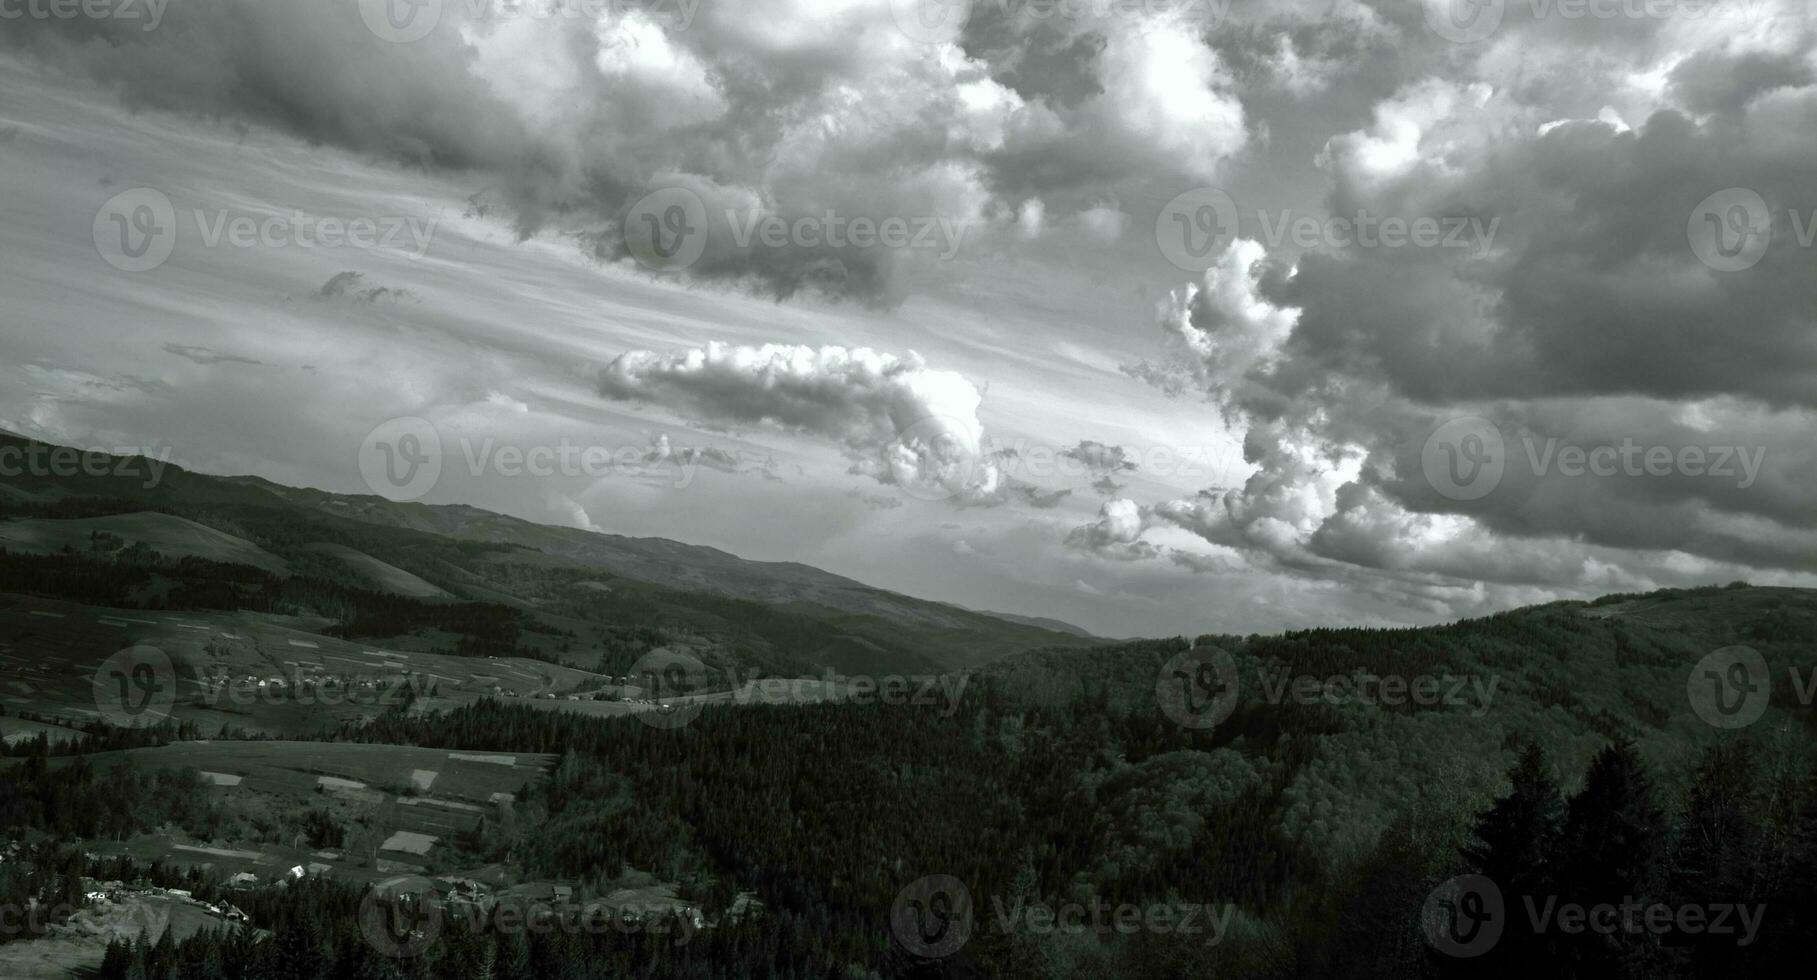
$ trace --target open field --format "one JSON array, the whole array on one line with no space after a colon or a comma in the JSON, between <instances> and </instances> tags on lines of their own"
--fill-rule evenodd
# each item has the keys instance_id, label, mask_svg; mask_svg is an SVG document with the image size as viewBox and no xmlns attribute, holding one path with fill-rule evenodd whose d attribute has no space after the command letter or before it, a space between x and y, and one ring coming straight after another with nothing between
<instances>
[{"instance_id":1,"label":"open field","mask_svg":"<svg viewBox=\"0 0 1817 980\"><path fill-rule=\"evenodd\" d=\"M35 738L42 734L48 734L53 742L81 740L87 737L85 733L61 726L25 720L9 716L0 716L0 740L10 745Z\"/></svg>"},{"instance_id":2,"label":"open field","mask_svg":"<svg viewBox=\"0 0 1817 980\"><path fill-rule=\"evenodd\" d=\"M223 724L278 736L308 733L375 714L397 699L386 695L407 680L422 688L432 684L437 693L487 694L508 691L522 695L565 690L599 675L526 658L479 658L394 650L320 635L324 621L249 612L178 612L105 609L28 596L0 595L0 702L11 714L23 709L81 724L101 717L96 700L113 696L94 674L113 653L139 644L155 647L172 660L178 686L175 717L215 731ZM299 679L351 678L356 686L289 698Z\"/></svg>"},{"instance_id":3,"label":"open field","mask_svg":"<svg viewBox=\"0 0 1817 980\"><path fill-rule=\"evenodd\" d=\"M87 975L100 966L109 941L146 935L155 938L170 929L178 941L205 929L239 928L198 903L167 895L146 894L128 896L118 902L106 902L82 910L42 938L0 944L0 975L11 980L63 980L73 975Z\"/></svg>"},{"instance_id":4,"label":"open field","mask_svg":"<svg viewBox=\"0 0 1817 980\"><path fill-rule=\"evenodd\" d=\"M292 741L195 741L158 747L97 753L87 757L94 765L105 768L123 761L134 769L181 768L241 777L237 784L216 786L221 792L282 794L302 805L319 795L372 791L396 796L412 785L419 772L433 775L412 805L430 805L442 799L490 808L494 793L515 793L547 768L553 757L544 755L495 756L510 761L510 765L490 761L494 754L449 751L408 746Z\"/></svg>"},{"instance_id":5,"label":"open field","mask_svg":"<svg viewBox=\"0 0 1817 980\"><path fill-rule=\"evenodd\" d=\"M19 519L0 521L0 545L11 550L52 555L67 548L86 553L91 549L91 536L97 532L114 535L127 543L140 542L169 558L196 557L213 561L254 566L279 575L289 574L287 562L240 538L180 517L150 512L81 519Z\"/></svg>"},{"instance_id":6,"label":"open field","mask_svg":"<svg viewBox=\"0 0 1817 980\"><path fill-rule=\"evenodd\" d=\"M298 866L357 882L400 869L420 869L430 860L447 861L446 842L504 807L553 763L548 755L459 752L394 745L277 741L196 741L158 747L96 753L86 758L103 771L122 763L135 770L190 769L203 773L215 796L233 815L268 824L313 809L327 810L350 834L348 846L332 851L315 851L298 842L194 841L157 833L119 842L92 842L88 848L97 854L126 855L142 862L157 860L187 866L209 866L228 874L248 872L265 881ZM67 765L72 757L53 757L52 766ZM19 763L4 759L0 767Z\"/></svg>"}]
</instances>

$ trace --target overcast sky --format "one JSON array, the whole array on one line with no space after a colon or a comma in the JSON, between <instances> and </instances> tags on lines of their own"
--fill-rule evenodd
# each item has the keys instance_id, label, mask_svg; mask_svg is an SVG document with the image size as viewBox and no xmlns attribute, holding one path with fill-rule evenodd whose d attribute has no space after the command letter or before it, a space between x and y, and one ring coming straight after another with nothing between
<instances>
[{"instance_id":1,"label":"overcast sky","mask_svg":"<svg viewBox=\"0 0 1817 980\"><path fill-rule=\"evenodd\" d=\"M884 0L109 0L82 10L0 0L0 427L65 444L170 453L181 465L339 491L478 505L534 520L714 545L756 559L802 561L884 587L981 608L1064 618L1107 635L1267 631L1304 625L1427 623L1558 598L1709 582L1817 584L1817 23L1804 0L1383 0L913 3Z\"/></svg>"}]
</instances>

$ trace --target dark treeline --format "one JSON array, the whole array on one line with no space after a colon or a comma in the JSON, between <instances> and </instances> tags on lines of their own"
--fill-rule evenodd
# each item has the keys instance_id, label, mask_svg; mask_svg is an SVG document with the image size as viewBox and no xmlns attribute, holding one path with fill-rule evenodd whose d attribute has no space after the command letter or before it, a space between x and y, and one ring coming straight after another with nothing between
<instances>
[{"instance_id":1,"label":"dark treeline","mask_svg":"<svg viewBox=\"0 0 1817 980\"><path fill-rule=\"evenodd\" d=\"M209 798L207 786L195 772L176 770L135 771L122 763L104 770L82 756L54 766L42 755L28 755L23 761L0 769L0 832L38 831L63 839L121 839L171 822L204 836L218 830L223 816Z\"/></svg>"},{"instance_id":2,"label":"dark treeline","mask_svg":"<svg viewBox=\"0 0 1817 980\"><path fill-rule=\"evenodd\" d=\"M634 719L598 720L489 701L435 715L394 711L340 736L365 741L495 751L562 753L549 783L530 792L509 834L490 826L479 831L488 860L506 856L583 881L608 878L626 866L658 870L687 881L697 867L728 880L690 894L710 917L722 913L736 889L754 892L773 928L788 922L822 975L852 968L908 969L890 940L888 913L901 887L926 874L947 874L969 883L983 921L995 914L987 900L1064 903L1085 890L1112 903L1241 903L1258 915L1286 914L1289 881L1317 882L1321 871L1275 830L1271 815L1310 744L1291 735L1320 729L1320 712L1297 710L1262 719L1269 706L1247 706L1216 734L1186 730L1151 711L1123 711L1099 696L1055 708L1017 703L988 688L945 711L931 707L844 704L804 707L747 705L734 710L708 710L677 731L654 728ZM1110 856L1139 846L1128 818L1106 802L1124 790L1129 764L1180 759L1263 729L1275 736L1259 749L1270 761L1271 774L1213 813L1185 846L1151 852L1136 862ZM982 968L1011 975L1042 975L1041 953L1013 936L986 933L950 962L920 965L941 972ZM1193 939L1146 935L1128 947L1150 942L1186 949ZM1215 952L1234 967L1251 952L1234 946ZM1081 790L1081 777L1103 772L1100 791Z\"/></svg>"},{"instance_id":3,"label":"dark treeline","mask_svg":"<svg viewBox=\"0 0 1817 980\"><path fill-rule=\"evenodd\" d=\"M162 512L162 508L123 498L109 497L68 496L45 500L25 499L10 497L0 497L0 518L34 518L54 520L81 519L112 516L149 511Z\"/></svg>"},{"instance_id":4,"label":"dark treeline","mask_svg":"<svg viewBox=\"0 0 1817 980\"><path fill-rule=\"evenodd\" d=\"M1523 753L1507 794L1477 818L1468 846L1455 855L1417 853L1421 837L1397 826L1357 872L1329 874L1273 829L1274 795L1300 764L1301 738L1279 737L1264 751L1276 770L1216 812L1189 845L1132 866L1107 861L1133 822L1117 808L1137 762L1166 766L1235 736L1194 732L1094 696L1057 708L1014 702L989 685L948 712L897 705L752 706L704 711L684 727L666 731L632 719L598 720L489 701L437 715L394 710L337 738L485 751L561 753L551 777L524 793L513 818L492 820L463 845L579 882L604 881L631 866L683 880L714 925L679 948L672 939L605 931L600 936L471 934L456 920L424 956L391 961L360 934L357 890L321 881L259 896L243 906L271 937L211 933L183 942L121 944L109 952L104 977L696 977L833 977L858 967L884 975L1050 977L1055 959L1037 937L992 928L999 901L1056 904L1084 891L1110 902L1235 902L1285 936L1264 942L1148 934L1112 939L1116 977L1226 976L1667 978L1787 975L1817 933L1817 791L1787 800L1764 785L1746 740L1719 743L1698 764L1686 812L1666 815L1632 746L1617 742L1594 758L1577 793L1566 798L1537 748ZM1628 903L1682 906L1750 905L1765 909L1755 942L1741 945L1738 934L1580 933L1530 927L1529 908ZM975 938L953 958L922 963L892 943L887 914L899 888L924 874L949 874L969 884L975 903ZM1465 960L1440 955L1421 936L1422 906L1442 877L1466 873L1486 876L1499 885L1505 934L1489 953ZM37 770L47 814L83 791ZM760 912L728 916L735 889L756 892Z\"/></svg>"},{"instance_id":5,"label":"dark treeline","mask_svg":"<svg viewBox=\"0 0 1817 980\"><path fill-rule=\"evenodd\" d=\"M530 928L493 918L474 924L462 915L438 916L416 955L393 958L372 941L372 935L389 936L361 890L324 879L306 879L287 888L250 893L235 900L266 936L246 929L202 931L179 943L168 935L110 944L98 974L99 980L401 980L408 978L467 978L491 980L603 980L630 977L685 978L689 980L744 980L748 978L826 978L802 943L812 930L785 915L771 921L731 920L697 933L670 919L630 930L599 919Z\"/></svg>"},{"instance_id":6,"label":"dark treeline","mask_svg":"<svg viewBox=\"0 0 1817 980\"><path fill-rule=\"evenodd\" d=\"M1577 794L1564 797L1541 749L1529 744L1510 774L1511 790L1478 818L1470 842L1449 866L1452 873L1480 876L1494 883L1498 902L1485 905L1478 886L1455 936L1472 936L1476 921L1500 930L1500 937L1467 958L1445 954L1417 937L1423 904L1438 881L1411 872L1419 859L1390 839L1358 885L1325 974L1338 977L1575 978L1701 978L1805 976L1817 931L1817 780L1807 785L1799 798L1776 797L1757 771L1754 745L1741 738L1711 747L1698 764L1688 807L1676 820L1660 810L1649 775L1630 743L1612 743L1593 759ZM1567 926L1569 910L1605 907L1601 927ZM1449 929L1456 908L1426 908L1428 928ZM1666 909L1649 925L1645 909Z\"/></svg>"},{"instance_id":7,"label":"dark treeline","mask_svg":"<svg viewBox=\"0 0 1817 980\"><path fill-rule=\"evenodd\" d=\"M188 720L135 728L120 727L98 720L74 721L27 711L18 711L13 717L64 727L82 733L85 737L53 738L50 732L40 732L35 736L10 743L0 742L0 758L12 757L81 755L136 748L160 747L175 741L188 741L206 737L200 727ZM224 726L214 734L222 738L247 738L243 732Z\"/></svg>"}]
</instances>

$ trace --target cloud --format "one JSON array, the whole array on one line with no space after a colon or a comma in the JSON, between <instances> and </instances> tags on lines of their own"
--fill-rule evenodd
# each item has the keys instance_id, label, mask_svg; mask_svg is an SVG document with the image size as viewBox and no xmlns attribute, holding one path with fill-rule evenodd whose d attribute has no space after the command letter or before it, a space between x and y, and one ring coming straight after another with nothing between
<instances>
[{"instance_id":1,"label":"cloud","mask_svg":"<svg viewBox=\"0 0 1817 980\"><path fill-rule=\"evenodd\" d=\"M365 26L356 0L299 3L187 0L172 6L158 31L113 18L33 19L11 22L0 47L90 76L117 90L128 104L259 124L403 163L484 180L521 236L548 229L577 238L604 261L632 263L621 223L651 190L686 186L707 204L708 249L682 279L736 285L782 299L806 292L888 306L901 298L901 271L930 252L794 238L774 246L736 243L732 229L755 218L932 221L1009 245L1070 224L1114 239L1123 229L1122 213L1102 205L1124 184L1182 177L1206 179L1247 144L1247 121L1232 78L1196 25L1168 12L1067 23L1052 31L1009 29L990 43L922 44L902 32L891 0L755 0L737 4L579 5L442 3L428 35L409 44L386 43ZM1091 53L1078 72L1043 73L1036 66L1055 49Z\"/></svg>"},{"instance_id":2,"label":"cloud","mask_svg":"<svg viewBox=\"0 0 1817 980\"><path fill-rule=\"evenodd\" d=\"M1141 509L1133 500L1119 498L1105 502L1101 508L1099 517L1095 522L1075 528L1068 536L1067 542L1070 546L1121 560L1137 560L1155 557L1162 553L1159 548L1140 539L1146 525Z\"/></svg>"},{"instance_id":3,"label":"cloud","mask_svg":"<svg viewBox=\"0 0 1817 980\"><path fill-rule=\"evenodd\" d=\"M1215 5L1138 16L1132 9L1118 9L1105 16L1024 18L988 3L975 6L962 47L1012 86L1021 105L1005 122L1003 144L989 156L992 179L1018 202L1037 196L1051 209L1056 201L1076 201L1081 212L1098 210L1088 198L1138 175L1201 183L1216 180L1223 163L1249 145L1248 123L1235 80L1218 52L1205 43L1207 23L1193 15L1212 10ZM1100 234L1121 226L1105 220L1115 209L1085 221L1085 226Z\"/></svg>"},{"instance_id":4,"label":"cloud","mask_svg":"<svg viewBox=\"0 0 1817 980\"><path fill-rule=\"evenodd\" d=\"M388 298L394 301L411 298L413 294L407 289L382 286L359 287L365 277L361 272L345 271L332 276L318 291L318 296L324 298L334 298L351 297L361 302L372 303Z\"/></svg>"},{"instance_id":5,"label":"cloud","mask_svg":"<svg viewBox=\"0 0 1817 980\"><path fill-rule=\"evenodd\" d=\"M1199 281L1173 292L1158 316L1170 359L1125 369L1166 389L1203 391L1245 434L1245 458L1258 469L1242 488L1119 510L1075 531L1073 543L1124 558L1146 543L1156 555L1182 553L1156 542L1177 531L1271 567L1346 581L1373 574L1379 586L1411 593L1458 582L1581 593L1736 578L1783 579L1817 572L1817 537L1808 526L1817 455L1804 436L1817 424L1817 350L1808 327L1817 292L1796 224L1817 211L1817 188L1798 167L1816 148L1817 89L1805 61L1714 46L1680 61L1654 110L1631 127L1629 112L1605 105L1592 119L1564 120L1523 92L1456 77L1413 80L1378 103L1367 127L1330 137L1319 160L1330 180L1329 213L1448 220L1492 238L1463 247L1400 248L1329 241L1303 251L1239 239ZM1466 415L1489 419L1503 445L1507 474L1480 500L1446 498L1423 468L1422 448L1442 423ZM1728 187L1756 192L1772 218L1770 246L1750 269L1727 273L1712 267L1697 216L1707 197ZM1757 477L1668 472L1576 477L1546 462L1562 446L1616 450L1628 445L1757 459Z\"/></svg>"},{"instance_id":6,"label":"cloud","mask_svg":"<svg viewBox=\"0 0 1817 980\"><path fill-rule=\"evenodd\" d=\"M955 372L931 369L918 354L896 355L858 348L767 345L756 347L715 344L669 355L637 350L618 357L598 373L598 389L604 397L661 404L683 416L717 422L761 425L827 439L841 446L852 459L852 471L890 485L907 486L915 493L969 503L996 501L1005 491L1004 478L995 461L985 457L978 411L982 398L974 384Z\"/></svg>"},{"instance_id":7,"label":"cloud","mask_svg":"<svg viewBox=\"0 0 1817 980\"><path fill-rule=\"evenodd\" d=\"M1129 459L1127 451L1122 446L1114 446L1091 440L1082 440L1075 447L1062 451L1060 455L1082 463L1095 475L1106 476L1123 471L1131 471L1137 469L1136 463Z\"/></svg>"},{"instance_id":8,"label":"cloud","mask_svg":"<svg viewBox=\"0 0 1817 980\"><path fill-rule=\"evenodd\" d=\"M1012 479L1006 479L1004 485L1008 495L1036 509L1053 509L1070 497L1073 491L1069 489L1055 490L1047 490L1035 485Z\"/></svg>"},{"instance_id":9,"label":"cloud","mask_svg":"<svg viewBox=\"0 0 1817 980\"><path fill-rule=\"evenodd\" d=\"M168 343L161 346L164 351L191 361L196 364L206 366L224 363L239 364L254 366L267 366L264 362L238 355L225 354L204 346L186 345Z\"/></svg>"},{"instance_id":10,"label":"cloud","mask_svg":"<svg viewBox=\"0 0 1817 980\"><path fill-rule=\"evenodd\" d=\"M717 447L674 446L666 433L657 437L642 457L642 462L654 472L661 473L671 468L679 468L687 472L700 467L734 475L757 475L770 480L781 481L777 465L773 455L729 450Z\"/></svg>"},{"instance_id":11,"label":"cloud","mask_svg":"<svg viewBox=\"0 0 1817 980\"><path fill-rule=\"evenodd\" d=\"M585 508L571 497L551 490L545 497L544 502L548 512L563 526L598 532L602 530L598 525L594 524Z\"/></svg>"}]
</instances>

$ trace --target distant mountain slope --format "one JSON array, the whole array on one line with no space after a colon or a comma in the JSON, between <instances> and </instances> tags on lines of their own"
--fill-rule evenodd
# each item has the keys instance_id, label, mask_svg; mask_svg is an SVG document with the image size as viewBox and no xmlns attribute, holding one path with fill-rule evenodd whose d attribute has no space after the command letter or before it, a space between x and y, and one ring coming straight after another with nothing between
<instances>
[{"instance_id":1,"label":"distant mountain slope","mask_svg":"<svg viewBox=\"0 0 1817 980\"><path fill-rule=\"evenodd\" d=\"M1808 773L1817 716L1809 692L1817 686L1817 589L1739 586L1703 587L1539 605L1440 626L1398 629L1313 629L1268 636L1203 638L1228 655L1231 700L1201 747L1240 755L1276 780L1268 820L1289 841L1333 865L1365 853L1396 820L1422 809L1478 814L1507 789L1507 772L1523 741L1543 745L1569 793L1596 753L1615 740L1632 742L1651 770L1659 798L1676 806L1686 797L1692 764L1709 746L1730 742L1747 745L1761 772L1775 772L1799 785ZM1032 710L1116 718L1156 716L1158 691L1189 682L1177 659L1187 648L1180 640L1140 640L1081 651L1041 650L1001 658L980 670L976 683ZM1691 695L1708 688L1707 656L1745 646L1767 665L1764 675L1750 675L1749 698L1764 691L1763 712L1737 731L1719 726ZM1176 718L1154 722L1161 733L1185 733ZM1412 695L1421 682L1429 684L1426 701Z\"/></svg>"},{"instance_id":2,"label":"distant mountain slope","mask_svg":"<svg viewBox=\"0 0 1817 980\"><path fill-rule=\"evenodd\" d=\"M88 551L95 534L110 535L129 542L139 542L170 557L196 557L213 561L248 565L281 575L290 572L285 561L243 539L181 517L158 513L134 513L91 518L56 520L29 519L0 522L0 548L51 555L67 548Z\"/></svg>"},{"instance_id":3,"label":"distant mountain slope","mask_svg":"<svg viewBox=\"0 0 1817 980\"><path fill-rule=\"evenodd\" d=\"M1051 646L1077 647L1095 642L1086 631L1066 624L979 612L890 592L798 563L755 562L709 547L542 525L462 505L437 506L287 487L257 477L213 477L166 465L156 481L146 481L144 464L134 467L106 466L107 475L0 476L0 515L19 519L87 518L93 508L155 509L251 542L288 560L299 574L372 576L375 566L359 568L323 548L353 550L410 578L413 590L439 589L463 598L538 608L549 595L515 592L500 581L549 574L583 581L587 575L638 582L643 588L600 592L644 622L680 620L724 633L747 631L751 611L720 607L729 599L770 609L766 643L795 627L774 620L797 616L820 623L790 651L837 650L840 669L857 671L863 650L880 651L865 669L876 671L970 666L1022 650ZM500 574L499 564L522 564L532 555L534 570ZM0 432L0 447L30 445L28 440Z\"/></svg>"},{"instance_id":4,"label":"distant mountain slope","mask_svg":"<svg viewBox=\"0 0 1817 980\"><path fill-rule=\"evenodd\" d=\"M1061 620L1043 617L1035 617L985 610L981 614L1011 622L1078 636L1082 638L1099 639L1096 635L1082 628Z\"/></svg>"},{"instance_id":5,"label":"distant mountain slope","mask_svg":"<svg viewBox=\"0 0 1817 980\"><path fill-rule=\"evenodd\" d=\"M339 545L325 543L309 546L310 550L331 556L343 562L370 581L372 585L382 590L413 598L449 598L450 594L445 590L414 575L355 549Z\"/></svg>"},{"instance_id":6,"label":"distant mountain slope","mask_svg":"<svg viewBox=\"0 0 1817 980\"><path fill-rule=\"evenodd\" d=\"M468 506L397 503L373 496L346 496L282 486L254 478L234 478L228 481L259 488L291 504L366 523L419 530L459 540L515 545L566 558L588 567L669 588L706 592L770 604L808 602L834 609L947 628L960 628L984 614L882 590L800 563L751 561L714 548L659 538L642 538L538 524ZM1011 617L990 617L1013 623L1023 622ZM1075 627L1063 632L1085 633Z\"/></svg>"}]
</instances>

